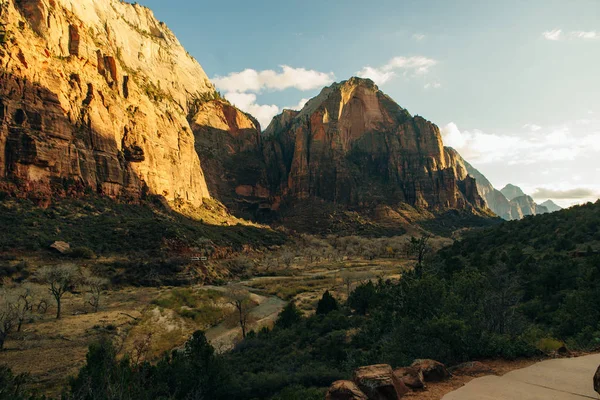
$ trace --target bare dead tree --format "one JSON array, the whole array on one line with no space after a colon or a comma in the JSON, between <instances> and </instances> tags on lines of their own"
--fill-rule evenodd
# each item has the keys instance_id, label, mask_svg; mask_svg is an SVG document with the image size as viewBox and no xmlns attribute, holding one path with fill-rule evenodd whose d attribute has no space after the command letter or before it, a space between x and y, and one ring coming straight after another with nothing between
<instances>
[{"instance_id":1,"label":"bare dead tree","mask_svg":"<svg viewBox=\"0 0 600 400\"><path fill-rule=\"evenodd\" d=\"M288 269L289 267L290 269L292 262L293 262L295 257L293 253L290 251L288 250L284 250L281 256L282 260L282 261Z\"/></svg>"},{"instance_id":2,"label":"bare dead tree","mask_svg":"<svg viewBox=\"0 0 600 400\"><path fill-rule=\"evenodd\" d=\"M0 350L3 350L5 341L8 336L15 328L18 323L18 316L16 304L18 300L12 292L4 289L0 289Z\"/></svg>"},{"instance_id":3,"label":"bare dead tree","mask_svg":"<svg viewBox=\"0 0 600 400\"><path fill-rule=\"evenodd\" d=\"M39 274L40 280L48 285L50 293L55 299L57 306L57 311L56 318L60 320L61 314L62 298L65 293L73 290L77 283L77 268L72 265L61 265L59 266L47 266L40 269Z\"/></svg>"},{"instance_id":4,"label":"bare dead tree","mask_svg":"<svg viewBox=\"0 0 600 400\"><path fill-rule=\"evenodd\" d=\"M234 286L227 290L226 297L228 298L228 302L235 307L237 314L239 325L242 331L242 336L245 340L248 330L248 328L251 318L250 314L253 303L250 297L250 293L244 288Z\"/></svg>"},{"instance_id":5,"label":"bare dead tree","mask_svg":"<svg viewBox=\"0 0 600 400\"><path fill-rule=\"evenodd\" d=\"M147 356L151 348L152 340L152 333L148 333L148 334L139 339L136 339L133 344L133 349L131 355L131 359L133 364L136 368L140 366L147 358Z\"/></svg>"},{"instance_id":6,"label":"bare dead tree","mask_svg":"<svg viewBox=\"0 0 600 400\"><path fill-rule=\"evenodd\" d=\"M347 298L349 298L351 293L352 286L355 280L355 276L349 271L345 271L342 275L343 282L346 289Z\"/></svg>"},{"instance_id":7,"label":"bare dead tree","mask_svg":"<svg viewBox=\"0 0 600 400\"><path fill-rule=\"evenodd\" d=\"M417 259L417 263L415 269L418 275L422 275L423 265L423 261L427 252L428 252L430 248L428 244L431 236L427 234L423 234L420 238L411 237L408 243L409 244L408 248L410 253L416 255Z\"/></svg>"},{"instance_id":8,"label":"bare dead tree","mask_svg":"<svg viewBox=\"0 0 600 400\"><path fill-rule=\"evenodd\" d=\"M82 282L87 288L87 292L88 298L86 302L91 306L94 312L98 311L100 307L100 302L102 294L108 283L107 279L91 275L87 270L82 273Z\"/></svg>"}]
</instances>

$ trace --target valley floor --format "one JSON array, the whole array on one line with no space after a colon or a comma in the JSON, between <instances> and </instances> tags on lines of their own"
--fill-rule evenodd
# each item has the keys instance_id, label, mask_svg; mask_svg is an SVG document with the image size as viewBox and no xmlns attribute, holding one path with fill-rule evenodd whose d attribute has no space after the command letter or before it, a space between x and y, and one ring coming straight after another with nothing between
<instances>
[{"instance_id":1,"label":"valley floor","mask_svg":"<svg viewBox=\"0 0 600 400\"><path fill-rule=\"evenodd\" d=\"M5 351L0 351L0 364L6 364L16 373L29 373L36 388L49 395L58 396L67 383L69 376L74 376L84 364L89 345L103 337L109 336L121 353L144 352L140 356L151 360L159 358L164 352L181 347L195 330L204 330L209 340L218 352L229 351L241 338L241 330L236 322L235 310L225 297L229 286L192 285L184 287L122 287L109 289L102 295L100 311L94 313L86 303L84 293L67 293L63 300L63 316L59 321L54 318L55 307L50 306L47 313L23 325L22 332L11 334L5 344ZM358 258L341 261L324 261L311 263L297 258L289 267L263 268L258 266L256 272L261 275L237 283L248 290L253 304L250 329L257 330L264 326L271 327L285 304L292 299L305 314L312 314L320 297L327 289L339 299L345 299L350 289L367 280L399 278L404 270L412 265L412 260L386 258L369 260ZM41 265L45 260L27 258L29 265ZM42 292L48 289L41 287Z\"/></svg>"}]
</instances>

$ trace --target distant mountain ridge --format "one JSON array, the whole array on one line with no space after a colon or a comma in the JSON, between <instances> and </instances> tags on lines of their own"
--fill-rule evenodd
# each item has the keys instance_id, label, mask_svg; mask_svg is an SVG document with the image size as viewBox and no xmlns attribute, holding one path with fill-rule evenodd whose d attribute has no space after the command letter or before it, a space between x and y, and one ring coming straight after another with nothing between
<instances>
[{"instance_id":1,"label":"distant mountain ridge","mask_svg":"<svg viewBox=\"0 0 600 400\"><path fill-rule=\"evenodd\" d=\"M454 150L451 150L455 152L465 166L469 175L475 178L478 191L485 200L488 207L498 216L506 220L518 220L529 215L538 215L561 210L562 208L550 200L540 204L535 203L532 197L525 194L521 188L512 184L508 184L500 190L496 189L484 175L465 160Z\"/></svg>"},{"instance_id":2,"label":"distant mountain ridge","mask_svg":"<svg viewBox=\"0 0 600 400\"><path fill-rule=\"evenodd\" d=\"M522 189L516 186L511 184L507 184L507 185L499 191L510 201L515 199L526 195L522 190Z\"/></svg>"},{"instance_id":3,"label":"distant mountain ridge","mask_svg":"<svg viewBox=\"0 0 600 400\"><path fill-rule=\"evenodd\" d=\"M563 208L558 205L551 200L550 199L540 204L542 206L547 208L549 212L554 212L562 210Z\"/></svg>"}]
</instances>

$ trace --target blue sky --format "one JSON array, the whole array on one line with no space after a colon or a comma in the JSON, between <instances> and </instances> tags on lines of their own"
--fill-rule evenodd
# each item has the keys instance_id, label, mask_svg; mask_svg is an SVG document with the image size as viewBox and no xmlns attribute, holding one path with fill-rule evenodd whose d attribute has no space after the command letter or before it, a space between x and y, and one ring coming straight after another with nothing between
<instances>
[{"instance_id":1,"label":"blue sky","mask_svg":"<svg viewBox=\"0 0 600 400\"><path fill-rule=\"evenodd\" d=\"M443 129L446 143L454 146L498 187L510 182L518 185L541 201L550 196L563 205L597 198L600 190L598 157L600 150L600 0L413 1L385 0L273 1L269 0L214 2L183 0L144 0L139 2L153 9L157 18L167 23L190 53L198 60L212 80L236 105L253 113L265 126L271 116L285 107L297 106L301 100L315 96L325 84L346 79L359 73L374 78L381 88L410 112L430 119Z\"/></svg>"}]
</instances>

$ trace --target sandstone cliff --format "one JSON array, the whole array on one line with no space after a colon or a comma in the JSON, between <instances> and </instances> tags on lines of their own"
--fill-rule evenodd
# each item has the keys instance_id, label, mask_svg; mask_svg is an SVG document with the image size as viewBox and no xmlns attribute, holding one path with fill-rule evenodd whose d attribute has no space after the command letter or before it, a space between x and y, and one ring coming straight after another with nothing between
<instances>
[{"instance_id":1,"label":"sandstone cliff","mask_svg":"<svg viewBox=\"0 0 600 400\"><path fill-rule=\"evenodd\" d=\"M197 152L203 162L203 168L205 172L209 191L221 201L239 213L254 206L254 212L261 202L270 202L271 195L266 178L267 172L263 159L261 133L260 124L251 116L244 113L223 100L216 99L200 105L191 119L191 127L194 133ZM253 213L243 215L252 218Z\"/></svg>"},{"instance_id":2,"label":"sandstone cliff","mask_svg":"<svg viewBox=\"0 0 600 400\"><path fill-rule=\"evenodd\" d=\"M197 62L189 56L169 29L155 18L149 9L117 0L7 0L1 11L0 20L7 34L0 37L0 178L31 191L48 191L53 184L68 182L71 187L88 188L112 196L130 195L135 198L147 191L165 196L169 200L184 200L198 206L209 194L199 159L194 148L194 138L187 118L205 98L213 96L214 88Z\"/></svg>"},{"instance_id":3,"label":"sandstone cliff","mask_svg":"<svg viewBox=\"0 0 600 400\"><path fill-rule=\"evenodd\" d=\"M318 96L310 100L299 113L287 112L276 118L267 129L264 147L270 154L266 164L271 172L270 183L276 195L294 199L319 199L352 207L371 208L379 204L395 205L403 203L419 208L434 211L454 209L484 210L486 205L477 191L474 179L469 177L463 164L444 148L438 127L420 116L413 117L386 95L370 80L353 78L324 89Z\"/></svg>"},{"instance_id":4,"label":"sandstone cliff","mask_svg":"<svg viewBox=\"0 0 600 400\"><path fill-rule=\"evenodd\" d=\"M433 218L435 213L458 209L473 215L490 215L472 177L468 176L466 167L455 153L444 148L438 127L421 117L413 117L377 88L371 80L354 78L326 88L300 111L285 110L273 119L262 135L259 125L253 118L220 99L214 99L198 107L191 119L197 151L202 161L210 192L239 216L267 221L276 220L300 230L316 228L323 232L358 229L381 232L378 227L383 223L387 231L409 226L422 218ZM377 228L369 221L376 221Z\"/></svg>"}]
</instances>

